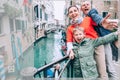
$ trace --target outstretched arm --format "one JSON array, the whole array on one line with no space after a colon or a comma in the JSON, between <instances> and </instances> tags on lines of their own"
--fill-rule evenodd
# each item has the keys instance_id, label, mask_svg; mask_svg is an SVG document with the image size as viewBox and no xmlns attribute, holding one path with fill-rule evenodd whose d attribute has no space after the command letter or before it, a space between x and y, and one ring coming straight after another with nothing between
<instances>
[{"instance_id":1,"label":"outstretched arm","mask_svg":"<svg viewBox=\"0 0 120 80\"><path fill-rule=\"evenodd\" d=\"M114 21L110 21L108 18L110 17L110 14L109 14L104 18L100 15L98 13L96 9L92 9L88 12L88 16L90 16L93 20L94 21L95 21L97 25L103 26L105 29L112 30L117 27L118 23Z\"/></svg>"},{"instance_id":2,"label":"outstretched arm","mask_svg":"<svg viewBox=\"0 0 120 80\"><path fill-rule=\"evenodd\" d=\"M120 32L116 31L118 32L114 32L107 35L103 37L100 37L93 41L94 48L95 47L96 47L100 45L108 43L113 41L118 40L118 34L120 34Z\"/></svg>"},{"instance_id":3,"label":"outstretched arm","mask_svg":"<svg viewBox=\"0 0 120 80\"><path fill-rule=\"evenodd\" d=\"M117 28L118 27L118 23L117 22L113 20L111 20L107 19L111 16L110 15L109 13L105 18L103 18L100 24L106 29L112 30Z\"/></svg>"}]
</instances>

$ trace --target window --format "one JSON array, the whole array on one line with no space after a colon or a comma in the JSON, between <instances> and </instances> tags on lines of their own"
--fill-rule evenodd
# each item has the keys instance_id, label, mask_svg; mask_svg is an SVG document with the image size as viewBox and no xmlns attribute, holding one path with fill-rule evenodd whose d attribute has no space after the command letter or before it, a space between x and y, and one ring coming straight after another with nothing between
<instances>
[{"instance_id":1,"label":"window","mask_svg":"<svg viewBox=\"0 0 120 80\"><path fill-rule=\"evenodd\" d=\"M48 14L45 13L45 19L47 22L48 18Z\"/></svg>"},{"instance_id":2,"label":"window","mask_svg":"<svg viewBox=\"0 0 120 80\"><path fill-rule=\"evenodd\" d=\"M15 20L16 31L17 30L21 30L21 21L19 20Z\"/></svg>"},{"instance_id":3,"label":"window","mask_svg":"<svg viewBox=\"0 0 120 80\"><path fill-rule=\"evenodd\" d=\"M5 51L5 46L1 46L3 47L0 47L0 55L4 55Z\"/></svg>"},{"instance_id":4,"label":"window","mask_svg":"<svg viewBox=\"0 0 120 80\"><path fill-rule=\"evenodd\" d=\"M111 5L111 1L104 1L104 5L106 6L107 5Z\"/></svg>"},{"instance_id":5,"label":"window","mask_svg":"<svg viewBox=\"0 0 120 80\"><path fill-rule=\"evenodd\" d=\"M21 26L22 24L22 33L26 32L25 31L25 22L23 20Z\"/></svg>"},{"instance_id":6,"label":"window","mask_svg":"<svg viewBox=\"0 0 120 80\"><path fill-rule=\"evenodd\" d=\"M103 18L109 13L107 12L103 12L102 14Z\"/></svg>"},{"instance_id":7,"label":"window","mask_svg":"<svg viewBox=\"0 0 120 80\"><path fill-rule=\"evenodd\" d=\"M14 30L13 19L9 19L10 27L10 32L13 32Z\"/></svg>"},{"instance_id":8,"label":"window","mask_svg":"<svg viewBox=\"0 0 120 80\"><path fill-rule=\"evenodd\" d=\"M42 20L42 9L40 7L40 17Z\"/></svg>"},{"instance_id":9,"label":"window","mask_svg":"<svg viewBox=\"0 0 120 80\"><path fill-rule=\"evenodd\" d=\"M29 0L29 4L32 4L32 0Z\"/></svg>"},{"instance_id":10,"label":"window","mask_svg":"<svg viewBox=\"0 0 120 80\"><path fill-rule=\"evenodd\" d=\"M0 17L0 35L2 32L2 19Z\"/></svg>"},{"instance_id":11,"label":"window","mask_svg":"<svg viewBox=\"0 0 120 80\"><path fill-rule=\"evenodd\" d=\"M13 33L11 36L11 44L12 50L13 58L15 58L16 49L15 44L15 37Z\"/></svg>"},{"instance_id":12,"label":"window","mask_svg":"<svg viewBox=\"0 0 120 80\"><path fill-rule=\"evenodd\" d=\"M35 15L35 19L36 17L38 20L39 16L40 15L41 20L42 18L42 9L40 7L40 13L39 13L38 9L38 5L37 4L34 8Z\"/></svg>"},{"instance_id":13,"label":"window","mask_svg":"<svg viewBox=\"0 0 120 80\"><path fill-rule=\"evenodd\" d=\"M18 0L16 0L16 3L18 3Z\"/></svg>"},{"instance_id":14,"label":"window","mask_svg":"<svg viewBox=\"0 0 120 80\"><path fill-rule=\"evenodd\" d=\"M24 11L27 12L28 10L28 8L25 4L24 9Z\"/></svg>"},{"instance_id":15,"label":"window","mask_svg":"<svg viewBox=\"0 0 120 80\"><path fill-rule=\"evenodd\" d=\"M70 5L72 5L72 1L70 1Z\"/></svg>"},{"instance_id":16,"label":"window","mask_svg":"<svg viewBox=\"0 0 120 80\"><path fill-rule=\"evenodd\" d=\"M37 4L34 8L35 18L36 20L38 17L38 6Z\"/></svg>"},{"instance_id":17,"label":"window","mask_svg":"<svg viewBox=\"0 0 120 80\"><path fill-rule=\"evenodd\" d=\"M115 11L115 17L113 18L117 19L118 17L117 18L117 13Z\"/></svg>"},{"instance_id":18,"label":"window","mask_svg":"<svg viewBox=\"0 0 120 80\"><path fill-rule=\"evenodd\" d=\"M65 15L67 15L67 7L64 12Z\"/></svg>"}]
</instances>

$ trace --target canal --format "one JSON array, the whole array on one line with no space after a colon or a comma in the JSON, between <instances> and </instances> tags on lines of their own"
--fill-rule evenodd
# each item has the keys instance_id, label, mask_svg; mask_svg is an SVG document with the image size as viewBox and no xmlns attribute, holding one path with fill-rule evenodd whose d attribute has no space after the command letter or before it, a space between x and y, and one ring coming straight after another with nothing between
<instances>
[{"instance_id":1,"label":"canal","mask_svg":"<svg viewBox=\"0 0 120 80\"><path fill-rule=\"evenodd\" d=\"M56 31L48 33L46 36L41 38L31 45L23 54L23 55L19 57L19 67L20 69L17 68L18 66L17 67L15 63L15 71L12 73L6 75L10 77L12 76L13 78L13 76L17 78L15 79L21 78L22 76L21 71L26 68L31 67L33 67L37 69L56 60L62 58L64 54L62 51L61 47L63 46L61 45L65 45L64 39L65 37L65 35L63 35L64 31L62 30L56 30ZM43 76L43 73L41 73L41 76ZM62 65L64 64L63 62ZM50 70L52 70L51 68Z\"/></svg>"}]
</instances>

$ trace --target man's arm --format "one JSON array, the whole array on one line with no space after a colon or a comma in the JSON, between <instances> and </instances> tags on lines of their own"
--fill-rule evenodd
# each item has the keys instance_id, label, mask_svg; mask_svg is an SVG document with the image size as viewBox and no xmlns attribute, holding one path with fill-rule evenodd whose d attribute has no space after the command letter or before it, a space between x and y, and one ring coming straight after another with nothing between
<instances>
[{"instance_id":1,"label":"man's arm","mask_svg":"<svg viewBox=\"0 0 120 80\"><path fill-rule=\"evenodd\" d=\"M103 19L103 17L99 15L97 10L95 9L91 9L88 14L88 16L90 16L93 20L94 21L95 21L98 26L102 21Z\"/></svg>"},{"instance_id":2,"label":"man's arm","mask_svg":"<svg viewBox=\"0 0 120 80\"><path fill-rule=\"evenodd\" d=\"M105 29L112 30L117 27L117 25L118 23L114 21L110 21L107 19L111 16L110 15L109 13L104 19L101 15L99 15L96 9L92 9L88 12L88 16L90 16L93 20L94 21L95 21L97 25L103 26Z\"/></svg>"}]
</instances>

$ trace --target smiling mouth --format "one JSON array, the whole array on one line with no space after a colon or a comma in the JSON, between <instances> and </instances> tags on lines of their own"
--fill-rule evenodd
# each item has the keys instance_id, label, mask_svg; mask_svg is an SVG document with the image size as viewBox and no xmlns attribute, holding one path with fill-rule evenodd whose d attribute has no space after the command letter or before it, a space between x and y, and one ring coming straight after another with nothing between
<instances>
[{"instance_id":1,"label":"smiling mouth","mask_svg":"<svg viewBox=\"0 0 120 80\"><path fill-rule=\"evenodd\" d=\"M83 39L78 39L76 40L81 41Z\"/></svg>"},{"instance_id":2,"label":"smiling mouth","mask_svg":"<svg viewBox=\"0 0 120 80\"><path fill-rule=\"evenodd\" d=\"M85 9L85 11L88 11L90 9Z\"/></svg>"}]
</instances>

